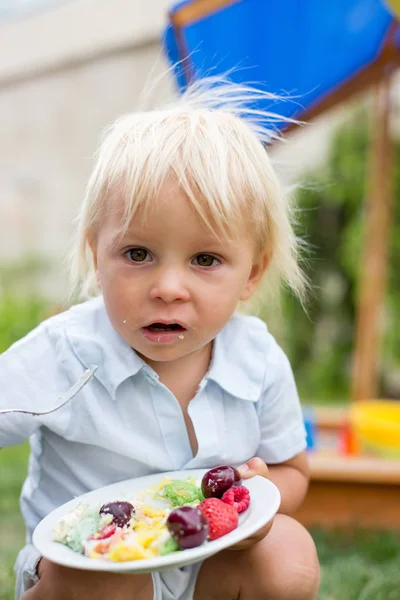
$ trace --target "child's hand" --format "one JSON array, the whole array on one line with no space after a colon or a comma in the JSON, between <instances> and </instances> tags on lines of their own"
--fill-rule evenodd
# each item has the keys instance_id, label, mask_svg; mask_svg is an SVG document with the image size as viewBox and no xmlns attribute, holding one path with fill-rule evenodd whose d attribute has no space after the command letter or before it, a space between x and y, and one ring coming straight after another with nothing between
<instances>
[{"instance_id":1,"label":"child's hand","mask_svg":"<svg viewBox=\"0 0 400 600\"><path fill-rule=\"evenodd\" d=\"M153 600L153 585L150 575L141 575L119 574L95 571L87 571L67 568L55 564L42 557L38 570L40 578L39 582L22 596L20 600L78 600L86 600L91 597L100 600L136 600Z\"/></svg>"},{"instance_id":2,"label":"child's hand","mask_svg":"<svg viewBox=\"0 0 400 600\"><path fill-rule=\"evenodd\" d=\"M254 457L238 468L240 475L243 480L248 479L256 475L258 475L269 479L269 472L268 467L263 460L257 457ZM231 550L243 550L255 544L263 539L269 532L272 526L273 520L271 520L263 527L251 536L229 548Z\"/></svg>"}]
</instances>

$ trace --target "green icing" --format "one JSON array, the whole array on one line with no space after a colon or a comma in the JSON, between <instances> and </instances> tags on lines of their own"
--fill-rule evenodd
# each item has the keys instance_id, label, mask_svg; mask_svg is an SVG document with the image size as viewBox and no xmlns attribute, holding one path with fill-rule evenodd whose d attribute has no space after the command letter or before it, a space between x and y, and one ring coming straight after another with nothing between
<instances>
[{"instance_id":1,"label":"green icing","mask_svg":"<svg viewBox=\"0 0 400 600\"><path fill-rule=\"evenodd\" d=\"M60 541L76 552L82 553L84 544L87 539L99 530L100 522L101 520L103 524L103 520L97 509L88 508L83 514L81 519L77 525L70 529L65 537Z\"/></svg>"},{"instance_id":2,"label":"green icing","mask_svg":"<svg viewBox=\"0 0 400 600\"><path fill-rule=\"evenodd\" d=\"M160 496L169 502L174 507L197 504L204 499L201 489L197 486L193 480L188 479L186 480L171 480L171 482L165 485L160 491Z\"/></svg>"},{"instance_id":3,"label":"green icing","mask_svg":"<svg viewBox=\"0 0 400 600\"><path fill-rule=\"evenodd\" d=\"M179 550L179 546L177 542L171 537L170 537L160 546L159 551L160 555L165 555Z\"/></svg>"}]
</instances>

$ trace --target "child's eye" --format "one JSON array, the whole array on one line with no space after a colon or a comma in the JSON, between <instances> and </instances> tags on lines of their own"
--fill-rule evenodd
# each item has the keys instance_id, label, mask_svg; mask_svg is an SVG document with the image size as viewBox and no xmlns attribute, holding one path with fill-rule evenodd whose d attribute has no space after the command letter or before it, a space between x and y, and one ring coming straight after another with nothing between
<instances>
[{"instance_id":1,"label":"child's eye","mask_svg":"<svg viewBox=\"0 0 400 600\"><path fill-rule=\"evenodd\" d=\"M207 254L198 254L193 260L193 262L199 266L204 267L211 267L221 263L220 262L216 257L215 257L211 255Z\"/></svg>"},{"instance_id":2,"label":"child's eye","mask_svg":"<svg viewBox=\"0 0 400 600\"><path fill-rule=\"evenodd\" d=\"M130 248L125 254L131 261L136 262L146 262L152 259L148 251L143 248Z\"/></svg>"}]
</instances>

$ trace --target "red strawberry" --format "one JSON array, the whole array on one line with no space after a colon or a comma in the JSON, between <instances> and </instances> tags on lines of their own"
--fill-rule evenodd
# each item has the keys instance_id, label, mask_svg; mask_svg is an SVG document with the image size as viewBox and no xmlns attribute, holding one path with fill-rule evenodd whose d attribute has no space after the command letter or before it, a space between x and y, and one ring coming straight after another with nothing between
<instances>
[{"instance_id":1,"label":"red strawberry","mask_svg":"<svg viewBox=\"0 0 400 600\"><path fill-rule=\"evenodd\" d=\"M244 486L238 486L236 487L232 487L223 494L221 500L226 503L235 507L238 513L245 511L248 507L250 503L250 494L248 489Z\"/></svg>"},{"instance_id":2,"label":"red strawberry","mask_svg":"<svg viewBox=\"0 0 400 600\"><path fill-rule=\"evenodd\" d=\"M209 529L208 540L214 540L228 533L236 528L238 524L238 513L236 509L228 504L217 498L212 497L204 500L200 503L198 507L206 518L208 519Z\"/></svg>"},{"instance_id":3,"label":"red strawberry","mask_svg":"<svg viewBox=\"0 0 400 600\"><path fill-rule=\"evenodd\" d=\"M116 530L116 526L113 522L109 524L104 526L100 531L100 532L93 534L90 539L97 539L101 540L110 537L114 534Z\"/></svg>"}]
</instances>

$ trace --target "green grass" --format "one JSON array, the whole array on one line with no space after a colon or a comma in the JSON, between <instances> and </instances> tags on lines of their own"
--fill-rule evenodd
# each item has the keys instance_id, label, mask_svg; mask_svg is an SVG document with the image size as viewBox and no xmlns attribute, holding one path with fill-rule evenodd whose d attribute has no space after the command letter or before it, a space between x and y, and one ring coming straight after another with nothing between
<instances>
[{"instance_id":1,"label":"green grass","mask_svg":"<svg viewBox=\"0 0 400 600\"><path fill-rule=\"evenodd\" d=\"M400 535L393 533L376 533L368 531L357 531L346 534L313 529L312 534L317 545L322 571L322 580L319 600L400 600L400 571L399 567L400 547ZM3 517L0 521L0 600L14 600L14 582L13 565L18 551L24 544L24 526L20 516L18 499L22 483L26 473L26 464L29 447L26 443L24 446L3 449L0 453L0 513Z\"/></svg>"},{"instance_id":2,"label":"green grass","mask_svg":"<svg viewBox=\"0 0 400 600\"><path fill-rule=\"evenodd\" d=\"M345 534L315 529L312 533L317 546L321 567L322 579L319 600L400 600L400 571L399 567L400 547L400 537L398 533L386 532L382 533L360 530Z\"/></svg>"},{"instance_id":3,"label":"green grass","mask_svg":"<svg viewBox=\"0 0 400 600\"><path fill-rule=\"evenodd\" d=\"M24 445L0 450L0 513L2 517L0 521L0 600L12 600L14 596L14 585L15 581L13 567L17 553L23 546L25 542L25 530L19 509L19 497L22 483L26 475L27 467L27 458L29 450L28 443Z\"/></svg>"}]
</instances>

